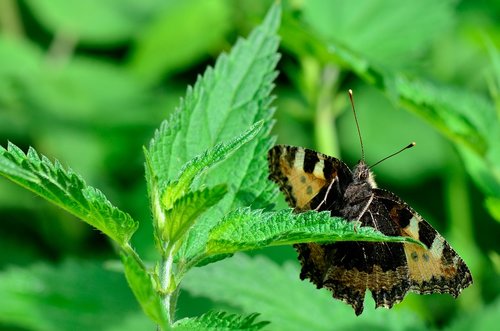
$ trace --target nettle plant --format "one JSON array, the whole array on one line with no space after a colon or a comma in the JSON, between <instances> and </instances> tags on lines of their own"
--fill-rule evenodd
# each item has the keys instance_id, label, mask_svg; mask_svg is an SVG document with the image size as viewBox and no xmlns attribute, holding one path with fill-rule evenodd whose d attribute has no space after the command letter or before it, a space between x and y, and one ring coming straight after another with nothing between
<instances>
[{"instance_id":1,"label":"nettle plant","mask_svg":"<svg viewBox=\"0 0 500 331\"><path fill-rule=\"evenodd\" d=\"M209 312L201 316L176 320L176 304L183 278L190 270L229 257L236 252L263 248L271 246L310 242L361 241L412 241L411 238L387 237L371 228L359 228L352 222L330 217L328 212L308 212L296 215L291 210L269 211L277 194L277 189L268 179L266 155L274 140L269 134L272 124L271 92L276 72L280 8L276 4L269 12L262 25L256 28L246 40L239 40L230 53L219 56L214 68L208 68L192 89L188 88L186 95L172 116L161 124L147 148L144 148L145 168L154 232L154 242L161 257L160 261L146 263L131 246L130 241L139 223L125 212L112 205L101 191L86 184L84 180L70 169L65 169L58 161L52 162L31 148L25 153L10 142L6 150L0 147L0 174L64 209L99 230L113 241L118 248L127 281L145 314L163 330L243 329L254 330L262 328L267 322L256 322L257 314L242 316L220 312Z\"/></svg>"}]
</instances>

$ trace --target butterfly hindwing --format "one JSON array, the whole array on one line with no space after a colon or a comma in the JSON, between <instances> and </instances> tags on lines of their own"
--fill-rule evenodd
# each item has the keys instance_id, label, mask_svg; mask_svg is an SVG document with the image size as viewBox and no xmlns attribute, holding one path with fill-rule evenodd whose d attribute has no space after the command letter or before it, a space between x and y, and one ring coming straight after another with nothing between
<instances>
[{"instance_id":1,"label":"butterfly hindwing","mask_svg":"<svg viewBox=\"0 0 500 331\"><path fill-rule=\"evenodd\" d=\"M420 246L409 244L403 244L409 271L409 277L411 281L411 291L422 294L437 293L448 293L457 297L463 289L472 283L472 277L468 268L462 259L443 237L436 230L408 205L395 195L388 191L377 189L375 191L377 199L386 206L390 217L392 221L398 224L401 236L408 236L413 238L419 240L427 246L427 249Z\"/></svg>"},{"instance_id":2,"label":"butterfly hindwing","mask_svg":"<svg viewBox=\"0 0 500 331\"><path fill-rule=\"evenodd\" d=\"M375 301L377 307L391 308L394 304L400 302L410 288L409 272L403 245L399 243L346 242L339 242L325 246L329 267L324 276L323 286L331 290L334 297L340 299L353 307L358 316L363 310L363 305L366 289L370 290ZM373 227L385 234L391 236L399 235L399 227L390 220L384 205L377 200L373 200L366 211L360 219L362 226L368 226Z\"/></svg>"}]
</instances>

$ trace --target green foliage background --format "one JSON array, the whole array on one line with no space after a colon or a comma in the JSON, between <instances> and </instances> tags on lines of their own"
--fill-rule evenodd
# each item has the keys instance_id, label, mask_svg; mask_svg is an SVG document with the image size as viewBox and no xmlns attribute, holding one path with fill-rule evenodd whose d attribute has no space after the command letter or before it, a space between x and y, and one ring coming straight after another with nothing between
<instances>
[{"instance_id":1,"label":"green foliage background","mask_svg":"<svg viewBox=\"0 0 500 331\"><path fill-rule=\"evenodd\" d=\"M299 267L292 247L269 248L193 270L185 280L178 307L179 317L198 315L215 306L234 313L261 313L257 320L270 320L269 330L344 330L364 327L401 330L444 329L491 329L500 311L500 38L500 7L497 1L422 1L407 3L393 0L307 1L283 1L279 73L275 85L276 124L273 130L281 143L305 146L339 157L352 165L360 158L359 143L346 92L352 87L369 165L414 140L417 147L375 167L379 185L400 195L442 233L470 266L475 282L457 301L446 295L419 296L411 294L391 311L373 310L370 297L366 302L366 312L357 319L349 307L330 298L330 294L298 279ZM147 145L159 123L172 112L187 89L215 58L261 22L272 1L77 0L0 0L0 144L5 147L9 140L26 150L30 145L83 175L88 183L103 190L110 200L141 223L132 243L141 255L152 260L156 259L144 177L142 146ZM120 272L111 242L83 223L71 221L72 216L2 179L0 185L0 329L37 330L133 330L154 328L141 311ZM247 201L261 208L266 201ZM229 129L221 138L228 139L234 136ZM206 140L193 148L202 152ZM183 164L183 156L171 164ZM282 197L277 208L285 207ZM257 178L263 172L254 169Z\"/></svg>"}]
</instances>

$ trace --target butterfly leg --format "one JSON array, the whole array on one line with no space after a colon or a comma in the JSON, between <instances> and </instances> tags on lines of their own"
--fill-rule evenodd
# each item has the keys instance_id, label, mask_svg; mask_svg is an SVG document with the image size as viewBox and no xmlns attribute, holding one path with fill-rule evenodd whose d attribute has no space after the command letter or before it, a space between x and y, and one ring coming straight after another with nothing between
<instances>
[{"instance_id":1,"label":"butterfly leg","mask_svg":"<svg viewBox=\"0 0 500 331\"><path fill-rule=\"evenodd\" d=\"M354 228L354 230L357 234L357 231L362 224L361 219L368 209L372 202L374 197L373 193L368 200L368 201L357 218L356 217Z\"/></svg>"},{"instance_id":2,"label":"butterfly leg","mask_svg":"<svg viewBox=\"0 0 500 331\"><path fill-rule=\"evenodd\" d=\"M325 194L322 200L314 210L315 211L319 211L321 207L325 204L327 200L332 187L334 183L337 183L338 186L338 179L339 178L335 177L328 186Z\"/></svg>"}]
</instances>

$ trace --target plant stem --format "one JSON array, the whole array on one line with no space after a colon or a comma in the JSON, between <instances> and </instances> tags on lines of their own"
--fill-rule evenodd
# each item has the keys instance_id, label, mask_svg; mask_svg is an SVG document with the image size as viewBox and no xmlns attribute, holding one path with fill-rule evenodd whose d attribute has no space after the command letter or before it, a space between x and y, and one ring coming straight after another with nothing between
<instances>
[{"instance_id":1,"label":"plant stem","mask_svg":"<svg viewBox=\"0 0 500 331\"><path fill-rule=\"evenodd\" d=\"M330 64L324 64L313 58L305 56L301 58L302 76L300 87L304 95L313 109L314 138L315 144L318 150L329 155L339 155L339 149L336 129L334 121L336 113L333 109L333 99L336 94L336 90L338 89L340 69Z\"/></svg>"},{"instance_id":2,"label":"plant stem","mask_svg":"<svg viewBox=\"0 0 500 331\"><path fill-rule=\"evenodd\" d=\"M172 325L174 320L175 308L177 296L177 287L171 283L174 278L173 275L173 262L175 249L175 245L171 245L167 243L162 260L160 271L160 279L162 298L162 303L165 310L167 314L169 324Z\"/></svg>"},{"instance_id":3,"label":"plant stem","mask_svg":"<svg viewBox=\"0 0 500 331\"><path fill-rule=\"evenodd\" d=\"M55 35L49 47L47 54L47 61L52 65L56 67L61 67L65 65L73 55L77 44L77 38L71 34L67 32L63 31L58 31Z\"/></svg>"},{"instance_id":4,"label":"plant stem","mask_svg":"<svg viewBox=\"0 0 500 331\"><path fill-rule=\"evenodd\" d=\"M461 254L467 262L473 275L477 275L482 268L484 262L481 254L474 244L473 229L473 222L471 210L469 190L467 180L467 176L463 167L460 163L454 162L447 173L445 189L445 194L447 210L447 214L450 224L449 237L450 241L456 244L462 250ZM465 297L460 302L463 309L469 310L478 309L481 304L480 284L476 283L462 295Z\"/></svg>"},{"instance_id":5,"label":"plant stem","mask_svg":"<svg viewBox=\"0 0 500 331\"><path fill-rule=\"evenodd\" d=\"M18 5L16 0L0 0L0 28L5 34L19 38L23 38L24 34L22 23L20 18Z\"/></svg>"},{"instance_id":6,"label":"plant stem","mask_svg":"<svg viewBox=\"0 0 500 331\"><path fill-rule=\"evenodd\" d=\"M338 143L337 131L334 122L334 113L332 107L339 75L339 69L330 65L325 65L322 70L320 79L319 90L316 101L315 122L315 131L316 145L319 150L329 155L340 155Z\"/></svg>"}]
</instances>

